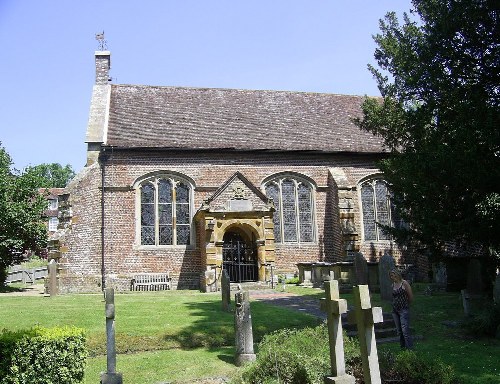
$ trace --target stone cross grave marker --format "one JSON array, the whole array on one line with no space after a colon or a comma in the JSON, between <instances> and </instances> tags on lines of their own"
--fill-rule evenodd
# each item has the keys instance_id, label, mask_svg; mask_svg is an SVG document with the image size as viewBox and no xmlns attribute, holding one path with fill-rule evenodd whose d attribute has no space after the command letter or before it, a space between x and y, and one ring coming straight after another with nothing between
<instances>
[{"instance_id":1,"label":"stone cross grave marker","mask_svg":"<svg viewBox=\"0 0 500 384\"><path fill-rule=\"evenodd\" d=\"M236 363L237 366L241 366L245 364L256 360L256 356L254 352L253 339L252 322L250 310L249 293L246 291L239 290L235 295L235 341Z\"/></svg>"},{"instance_id":2,"label":"stone cross grave marker","mask_svg":"<svg viewBox=\"0 0 500 384\"><path fill-rule=\"evenodd\" d=\"M115 316L114 293L114 288L105 288L105 309L106 323L107 345L107 372L101 373L101 384L123 384L122 374L116 372L116 357L115 334Z\"/></svg>"},{"instance_id":3,"label":"stone cross grave marker","mask_svg":"<svg viewBox=\"0 0 500 384\"><path fill-rule=\"evenodd\" d=\"M326 298L321 299L320 304L321 309L327 313L327 323L329 338L331 369L331 375L324 378L324 384L355 384L355 379L353 376L346 374L345 363L343 337L341 315L347 312L347 303L345 299L340 299L339 292L338 280L326 280L324 284Z\"/></svg>"},{"instance_id":4,"label":"stone cross grave marker","mask_svg":"<svg viewBox=\"0 0 500 384\"><path fill-rule=\"evenodd\" d=\"M389 273L391 270L395 268L395 262L393 257L390 254L386 253L380 258L378 267L379 271L379 279L380 291L381 299L385 301L392 301L392 281L390 280Z\"/></svg>"},{"instance_id":5,"label":"stone cross grave marker","mask_svg":"<svg viewBox=\"0 0 500 384\"><path fill-rule=\"evenodd\" d=\"M354 311L349 311L348 316L348 320L351 324L356 323L361 352L364 381L367 384L380 384L381 380L374 327L374 323L379 323L383 321L382 307L372 307L370 297L369 290L367 285L360 285L353 287L353 294L355 303L355 307Z\"/></svg>"},{"instance_id":6,"label":"stone cross grave marker","mask_svg":"<svg viewBox=\"0 0 500 384\"><path fill-rule=\"evenodd\" d=\"M221 289L222 303L222 307L224 311L229 311L230 309L230 300L231 302L230 293L230 279L226 269L225 271L225 268L222 272L221 281Z\"/></svg>"}]
</instances>

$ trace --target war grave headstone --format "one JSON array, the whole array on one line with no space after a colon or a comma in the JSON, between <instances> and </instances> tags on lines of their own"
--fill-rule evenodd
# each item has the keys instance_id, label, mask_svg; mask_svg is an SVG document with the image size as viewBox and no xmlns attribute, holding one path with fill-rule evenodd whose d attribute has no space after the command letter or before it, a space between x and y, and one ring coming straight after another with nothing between
<instances>
[{"instance_id":1,"label":"war grave headstone","mask_svg":"<svg viewBox=\"0 0 500 384\"><path fill-rule=\"evenodd\" d=\"M379 260L379 275L380 291L381 299L385 301L392 301L392 283L389 277L389 272L395 268L395 262L393 257L386 252Z\"/></svg>"},{"instance_id":2,"label":"war grave headstone","mask_svg":"<svg viewBox=\"0 0 500 384\"><path fill-rule=\"evenodd\" d=\"M358 285L353 288L353 294L355 303L354 307L354 311L349 311L348 316L349 323L356 323L357 327L357 332L360 344L364 380L365 384L380 384L381 380L376 341L374 324L383 322L382 307L372 307L368 285Z\"/></svg>"},{"instance_id":3,"label":"war grave headstone","mask_svg":"<svg viewBox=\"0 0 500 384\"><path fill-rule=\"evenodd\" d=\"M339 294L339 287L338 280L330 280L324 282L325 298L320 300L320 306L323 311L327 313L327 324L329 337L331 372L331 376L327 376L323 379L325 384L355 384L355 378L346 373L341 315L347 312L347 303L345 299L340 299Z\"/></svg>"},{"instance_id":4,"label":"war grave headstone","mask_svg":"<svg viewBox=\"0 0 500 384\"><path fill-rule=\"evenodd\" d=\"M106 325L107 347L107 371L102 373L101 374L101 384L123 384L123 379L121 373L116 372L116 355L115 332L115 315L114 292L114 288L105 288L105 307Z\"/></svg>"},{"instance_id":5,"label":"war grave headstone","mask_svg":"<svg viewBox=\"0 0 500 384\"><path fill-rule=\"evenodd\" d=\"M256 360L256 356L254 352L253 339L252 321L250 309L249 292L239 290L235 295L235 346L236 360L235 362L237 366L241 366L245 364Z\"/></svg>"}]
</instances>

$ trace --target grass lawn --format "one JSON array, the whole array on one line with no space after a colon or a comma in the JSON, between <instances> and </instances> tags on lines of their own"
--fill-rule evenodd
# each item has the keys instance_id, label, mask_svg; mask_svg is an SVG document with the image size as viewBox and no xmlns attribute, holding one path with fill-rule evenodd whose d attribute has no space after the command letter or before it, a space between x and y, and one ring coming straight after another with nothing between
<instances>
[{"instance_id":1,"label":"grass lawn","mask_svg":"<svg viewBox=\"0 0 500 384\"><path fill-rule=\"evenodd\" d=\"M124 374L125 382L131 384L155 384L161 382L188 383L197 378L210 377L231 377L238 369L233 365L234 351L233 315L222 311L220 294L206 294L193 291L150 292L115 294L117 348L119 355L117 361L118 371ZM442 293L427 297L417 290L412 310L412 326L416 333L424 337L416 343L416 351L433 359L438 358L453 366L464 384L500 383L500 340L474 339L466 336L459 327L450 327L443 325L442 321L459 320L463 317L458 293ZM104 301L102 295L66 295L54 297L41 297L0 295L0 329L16 330L39 324L45 327L71 325L86 328L91 356L88 361L84 383L88 384L98 382L99 373L106 370ZM261 302L252 302L252 316L255 342L259 341L264 334L282 328L313 326L319 323L318 319L306 314L272 306ZM321 290L309 289L287 286L286 290L309 296L317 300L324 295ZM385 311L389 311L388 305L380 302L379 295L373 294L371 304L383 306ZM398 350L397 344L382 344L378 350ZM352 295L340 295L352 303Z\"/></svg>"}]
</instances>

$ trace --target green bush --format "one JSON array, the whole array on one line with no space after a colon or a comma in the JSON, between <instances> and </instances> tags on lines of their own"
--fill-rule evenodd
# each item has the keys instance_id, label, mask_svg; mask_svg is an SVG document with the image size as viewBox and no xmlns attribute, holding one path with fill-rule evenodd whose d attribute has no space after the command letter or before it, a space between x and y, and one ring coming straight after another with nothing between
<instances>
[{"instance_id":1,"label":"green bush","mask_svg":"<svg viewBox=\"0 0 500 384\"><path fill-rule=\"evenodd\" d=\"M330 373L330 359L327 328L324 324L317 327L298 330L285 329L266 335L258 345L257 361L243 370L240 383L249 384L271 384L275 383L288 384L322 384L324 376ZM359 348L357 341L344 335L344 346L347 366L351 361L359 357Z\"/></svg>"},{"instance_id":2,"label":"green bush","mask_svg":"<svg viewBox=\"0 0 500 384\"><path fill-rule=\"evenodd\" d=\"M476 337L486 336L491 337L495 337L497 330L500 326L500 305L496 304L490 303L490 305L485 305L485 307L470 317L464 320L463 325L468 333Z\"/></svg>"},{"instance_id":3,"label":"green bush","mask_svg":"<svg viewBox=\"0 0 500 384\"><path fill-rule=\"evenodd\" d=\"M31 329L14 332L3 330L0 336L0 384L69 384L81 382L83 378L87 352L85 344L85 335L83 330L75 327L53 328L46 328L36 327Z\"/></svg>"},{"instance_id":4,"label":"green bush","mask_svg":"<svg viewBox=\"0 0 500 384\"><path fill-rule=\"evenodd\" d=\"M453 367L445 364L440 359L429 360L423 358L413 351L406 350L399 353L392 359L392 364L383 363L380 367L391 365L390 372L384 371L385 374L406 384L450 384L454 382L455 378ZM386 360L389 357L385 356Z\"/></svg>"}]
</instances>

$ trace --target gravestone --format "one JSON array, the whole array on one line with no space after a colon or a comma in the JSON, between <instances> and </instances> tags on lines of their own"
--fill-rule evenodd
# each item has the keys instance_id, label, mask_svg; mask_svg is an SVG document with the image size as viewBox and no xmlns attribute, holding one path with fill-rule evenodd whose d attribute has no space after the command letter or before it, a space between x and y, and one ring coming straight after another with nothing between
<instances>
[{"instance_id":1,"label":"gravestone","mask_svg":"<svg viewBox=\"0 0 500 384\"><path fill-rule=\"evenodd\" d=\"M105 288L105 308L106 324L107 346L107 372L101 373L101 384L122 384L123 382L122 374L116 372L116 356L115 333L115 316L114 293L114 288Z\"/></svg>"},{"instance_id":2,"label":"gravestone","mask_svg":"<svg viewBox=\"0 0 500 384\"><path fill-rule=\"evenodd\" d=\"M56 261L53 259L49 262L48 267L48 292L51 297L55 296L58 294L57 273L57 265Z\"/></svg>"},{"instance_id":3,"label":"gravestone","mask_svg":"<svg viewBox=\"0 0 500 384\"><path fill-rule=\"evenodd\" d=\"M326 299L321 299L320 306L323 311L327 313L327 323L329 338L331 369L331 375L324 378L324 384L355 384L355 379L353 376L346 374L345 363L343 337L341 315L347 312L347 301L339 298L339 287L338 280L330 280L324 282L325 295Z\"/></svg>"},{"instance_id":4,"label":"gravestone","mask_svg":"<svg viewBox=\"0 0 500 384\"><path fill-rule=\"evenodd\" d=\"M392 281L390 280L389 273L391 270L395 268L395 262L393 257L387 253L386 253L380 258L378 268L379 266L379 275L380 291L381 299L387 301L392 301Z\"/></svg>"},{"instance_id":5,"label":"gravestone","mask_svg":"<svg viewBox=\"0 0 500 384\"><path fill-rule=\"evenodd\" d=\"M433 265L434 275L434 282L439 289L446 289L447 285L447 275L446 264L442 262L440 262L440 263L434 266Z\"/></svg>"},{"instance_id":6,"label":"gravestone","mask_svg":"<svg viewBox=\"0 0 500 384\"><path fill-rule=\"evenodd\" d=\"M494 285L493 294L494 302L498 305L500 305L500 271L497 271L496 277Z\"/></svg>"},{"instance_id":7,"label":"gravestone","mask_svg":"<svg viewBox=\"0 0 500 384\"><path fill-rule=\"evenodd\" d=\"M236 366L241 366L245 364L256 360L256 356L254 352L253 341L252 320L250 311L249 292L239 290L235 295L235 338Z\"/></svg>"},{"instance_id":8,"label":"gravestone","mask_svg":"<svg viewBox=\"0 0 500 384\"><path fill-rule=\"evenodd\" d=\"M467 293L474 295L481 294L483 291L483 286L481 268L481 263L478 259L474 258L470 260L467 271Z\"/></svg>"},{"instance_id":9,"label":"gravestone","mask_svg":"<svg viewBox=\"0 0 500 384\"><path fill-rule=\"evenodd\" d=\"M354 255L354 266L355 284L358 285L367 285L369 281L367 260L365 258L362 253L358 252L357 251Z\"/></svg>"},{"instance_id":10,"label":"gravestone","mask_svg":"<svg viewBox=\"0 0 500 384\"><path fill-rule=\"evenodd\" d=\"M222 307L224 311L230 311L230 279L226 269L222 271L221 282L221 289L222 303Z\"/></svg>"},{"instance_id":11,"label":"gravestone","mask_svg":"<svg viewBox=\"0 0 500 384\"><path fill-rule=\"evenodd\" d=\"M383 322L382 307L372 307L370 297L368 285L358 285L353 288L353 293L355 304L355 310L348 313L348 320L351 324L356 323L357 327L357 332L360 345L364 382L366 384L381 384L380 372L375 334L374 324Z\"/></svg>"},{"instance_id":12,"label":"gravestone","mask_svg":"<svg viewBox=\"0 0 500 384\"><path fill-rule=\"evenodd\" d=\"M470 303L469 301L470 297L467 292L467 290L461 290L461 295L462 303L464 311L464 315L467 317L470 316L471 312L470 307Z\"/></svg>"}]
</instances>

